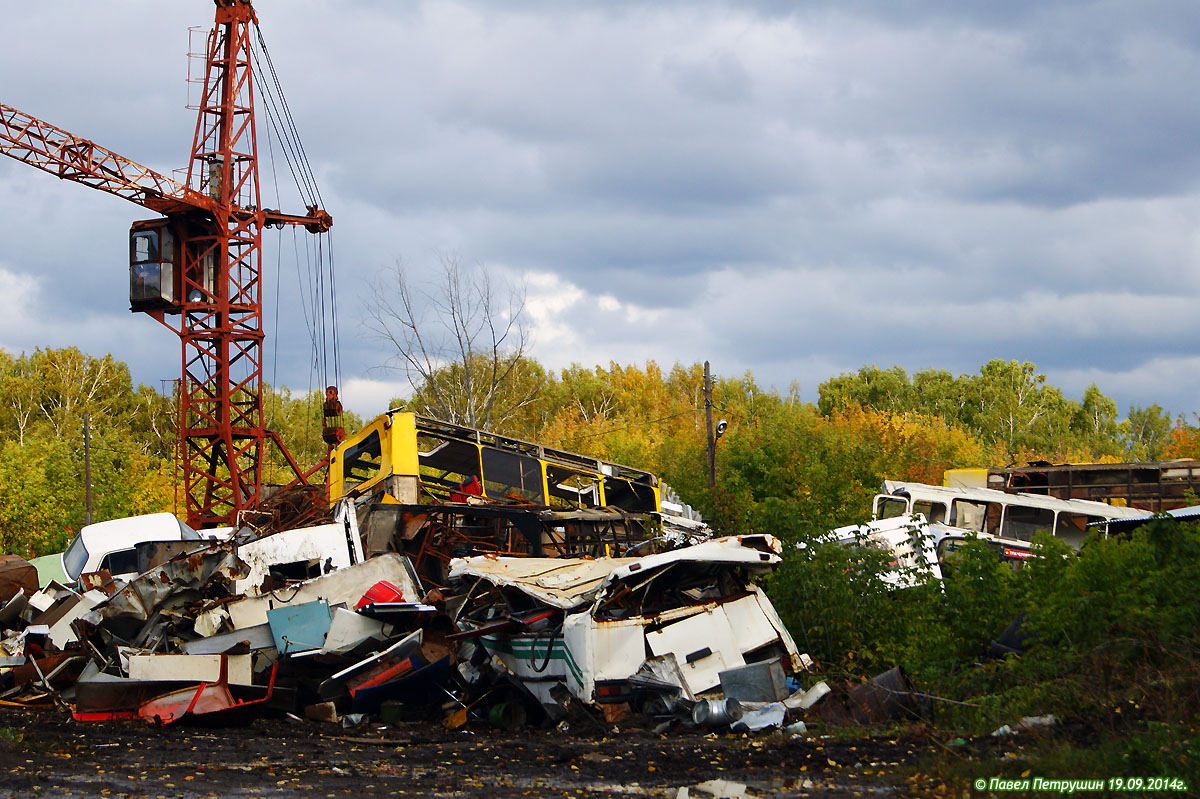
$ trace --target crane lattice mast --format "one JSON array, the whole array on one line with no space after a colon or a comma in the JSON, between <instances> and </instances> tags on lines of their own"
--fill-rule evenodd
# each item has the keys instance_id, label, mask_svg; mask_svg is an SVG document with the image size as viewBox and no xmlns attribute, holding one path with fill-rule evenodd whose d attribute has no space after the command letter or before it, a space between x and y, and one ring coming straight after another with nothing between
<instances>
[{"instance_id":1,"label":"crane lattice mast","mask_svg":"<svg viewBox=\"0 0 1200 799\"><path fill-rule=\"evenodd\" d=\"M250 0L216 0L216 19L207 44L205 83L197 117L186 186L82 138L0 103L0 153L64 178L120 196L165 215L133 224L130 235L130 310L146 313L178 333L182 345L182 378L179 397L179 438L187 519L194 528L236 524L239 512L259 504L267 440L276 442L301 481L310 476L297 465L277 437L264 427L263 388L262 229L269 226L302 225L311 233L325 233L333 223L329 214L312 204L305 215L285 214L260 208L251 32L257 21ZM325 439L335 444L340 428L326 420ZM339 410L334 388L326 407Z\"/></svg>"}]
</instances>

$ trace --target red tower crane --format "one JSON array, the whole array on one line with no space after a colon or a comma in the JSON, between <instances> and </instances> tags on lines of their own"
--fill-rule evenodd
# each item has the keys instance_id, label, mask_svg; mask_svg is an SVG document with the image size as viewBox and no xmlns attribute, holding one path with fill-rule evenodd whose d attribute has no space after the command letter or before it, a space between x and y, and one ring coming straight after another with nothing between
<instances>
[{"instance_id":1,"label":"red tower crane","mask_svg":"<svg viewBox=\"0 0 1200 799\"><path fill-rule=\"evenodd\" d=\"M62 178L117 195L164 215L156 219L134 222L130 234L130 310L146 313L178 333L182 347L182 379L179 392L179 441L187 519L193 527L236 524L238 513L259 504L266 442L275 441L301 481L309 477L289 455L276 434L264 427L262 392L264 335L261 290L262 228L297 224L312 233L325 233L332 225L332 217L314 203L303 216L260 208L251 30L257 31L257 19L250 0L216 0L215 25L208 35L205 79L185 186L89 141L0 103L0 152ZM326 440L335 443L341 432L336 390L331 387L326 401Z\"/></svg>"}]
</instances>

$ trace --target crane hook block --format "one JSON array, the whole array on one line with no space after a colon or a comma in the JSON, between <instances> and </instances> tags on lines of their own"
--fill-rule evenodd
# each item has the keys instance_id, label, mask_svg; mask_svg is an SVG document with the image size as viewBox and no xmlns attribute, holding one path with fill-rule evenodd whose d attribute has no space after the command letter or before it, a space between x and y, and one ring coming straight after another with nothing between
<instances>
[{"instance_id":1,"label":"crane hook block","mask_svg":"<svg viewBox=\"0 0 1200 799\"><path fill-rule=\"evenodd\" d=\"M325 401L323 407L324 424L322 439L333 448L345 440L345 432L341 422L343 407L339 399L337 386L328 386L325 391Z\"/></svg>"}]
</instances>

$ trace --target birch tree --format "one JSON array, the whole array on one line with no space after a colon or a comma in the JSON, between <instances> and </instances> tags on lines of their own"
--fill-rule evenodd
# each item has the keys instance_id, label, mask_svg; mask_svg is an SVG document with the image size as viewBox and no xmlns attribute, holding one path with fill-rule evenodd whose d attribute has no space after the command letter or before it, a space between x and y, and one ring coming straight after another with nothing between
<instances>
[{"instance_id":1,"label":"birch tree","mask_svg":"<svg viewBox=\"0 0 1200 799\"><path fill-rule=\"evenodd\" d=\"M404 375L413 390L411 405L416 412L473 428L498 429L535 400L545 381L544 371L528 369L529 332L523 318L526 298L525 286L497 283L484 265L467 266L456 256L442 256L436 282L427 288L416 284L402 263L376 276L364 323L368 332L391 351L384 367Z\"/></svg>"}]
</instances>

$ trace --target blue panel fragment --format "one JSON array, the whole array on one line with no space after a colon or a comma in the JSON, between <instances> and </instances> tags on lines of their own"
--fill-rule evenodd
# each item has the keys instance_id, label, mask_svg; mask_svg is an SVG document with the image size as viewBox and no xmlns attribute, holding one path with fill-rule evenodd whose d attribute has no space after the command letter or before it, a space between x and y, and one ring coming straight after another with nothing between
<instances>
[{"instance_id":1,"label":"blue panel fragment","mask_svg":"<svg viewBox=\"0 0 1200 799\"><path fill-rule=\"evenodd\" d=\"M281 655L322 648L331 625L331 615L328 603L324 598L296 605L286 605L268 610L266 615L277 650Z\"/></svg>"}]
</instances>

